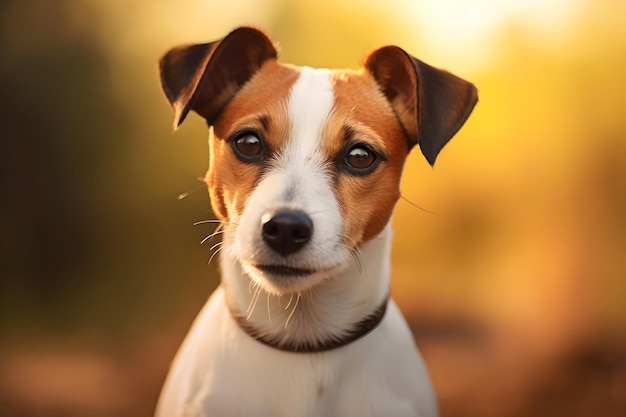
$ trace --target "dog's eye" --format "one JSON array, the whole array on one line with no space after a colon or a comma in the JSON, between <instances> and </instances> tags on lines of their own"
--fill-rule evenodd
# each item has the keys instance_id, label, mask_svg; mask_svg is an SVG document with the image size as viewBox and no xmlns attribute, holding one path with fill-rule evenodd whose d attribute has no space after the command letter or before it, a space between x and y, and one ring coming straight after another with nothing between
<instances>
[{"instance_id":1,"label":"dog's eye","mask_svg":"<svg viewBox=\"0 0 626 417\"><path fill-rule=\"evenodd\" d=\"M347 154L345 158L345 161L350 167L358 169L364 169L369 167L375 162L376 158L375 154L371 151L364 147L358 146L351 149Z\"/></svg>"},{"instance_id":2,"label":"dog's eye","mask_svg":"<svg viewBox=\"0 0 626 417\"><path fill-rule=\"evenodd\" d=\"M259 162L263 157L263 153L264 149L262 140L258 135L252 132L248 132L241 135L233 141L233 147L237 155L246 162Z\"/></svg>"},{"instance_id":3,"label":"dog's eye","mask_svg":"<svg viewBox=\"0 0 626 417\"><path fill-rule=\"evenodd\" d=\"M377 153L367 146L363 144L356 144L347 151L343 159L343 167L350 173L356 175L364 175L373 171L380 161L380 159Z\"/></svg>"},{"instance_id":4,"label":"dog's eye","mask_svg":"<svg viewBox=\"0 0 626 417\"><path fill-rule=\"evenodd\" d=\"M262 147L260 139L254 135L248 134L236 140L236 146L239 152L244 155L249 156L259 155L262 151Z\"/></svg>"}]
</instances>

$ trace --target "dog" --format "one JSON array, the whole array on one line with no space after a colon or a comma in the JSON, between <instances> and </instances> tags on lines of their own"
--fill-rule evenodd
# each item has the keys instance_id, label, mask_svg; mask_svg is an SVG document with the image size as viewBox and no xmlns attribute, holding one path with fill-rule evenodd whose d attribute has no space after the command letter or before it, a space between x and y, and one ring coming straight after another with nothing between
<instances>
[{"instance_id":1,"label":"dog","mask_svg":"<svg viewBox=\"0 0 626 417\"><path fill-rule=\"evenodd\" d=\"M400 194L399 186L405 158L417 144L431 166L442 148L467 120L477 101L477 90L471 83L418 60L397 46L385 46L370 53L360 70L315 69L279 63L274 42L260 30L241 26L219 41L177 47L167 52L159 62L162 88L174 112L174 131L192 109L208 122L210 162L206 178L213 211L221 223L223 236L220 251L221 283L200 312L176 356L161 393L156 410L157 417L246 416L264 417L333 416L435 416L439 411L429 376L404 317L390 297L390 217Z\"/></svg>"}]
</instances>

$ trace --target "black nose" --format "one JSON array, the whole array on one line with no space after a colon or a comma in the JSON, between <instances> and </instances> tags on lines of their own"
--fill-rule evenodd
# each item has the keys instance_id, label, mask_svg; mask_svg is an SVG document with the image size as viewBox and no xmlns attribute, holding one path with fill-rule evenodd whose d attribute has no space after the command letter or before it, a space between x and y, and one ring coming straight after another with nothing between
<instances>
[{"instance_id":1,"label":"black nose","mask_svg":"<svg viewBox=\"0 0 626 417\"><path fill-rule=\"evenodd\" d=\"M309 242L312 234L313 225L309 216L304 212L297 210L279 210L265 213L262 218L262 235L264 240L270 248L277 252L284 257L299 250Z\"/></svg>"}]
</instances>

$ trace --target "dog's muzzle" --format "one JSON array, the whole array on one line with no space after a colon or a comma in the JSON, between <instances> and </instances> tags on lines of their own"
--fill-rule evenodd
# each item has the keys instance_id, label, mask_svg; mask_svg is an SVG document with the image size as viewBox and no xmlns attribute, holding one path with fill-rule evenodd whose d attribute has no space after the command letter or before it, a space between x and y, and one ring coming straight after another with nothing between
<instances>
[{"instance_id":1,"label":"dog's muzzle","mask_svg":"<svg viewBox=\"0 0 626 417\"><path fill-rule=\"evenodd\" d=\"M310 217L304 211L289 209L282 209L275 211L268 211L262 216L261 223L261 231L263 240L272 250L285 257L302 249L311 239L313 231L313 223Z\"/></svg>"}]
</instances>

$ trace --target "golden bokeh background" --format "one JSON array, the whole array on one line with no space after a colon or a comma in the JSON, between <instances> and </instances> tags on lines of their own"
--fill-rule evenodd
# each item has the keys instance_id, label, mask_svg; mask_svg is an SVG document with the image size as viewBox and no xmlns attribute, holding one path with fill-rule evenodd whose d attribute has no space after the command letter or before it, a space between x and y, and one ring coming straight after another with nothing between
<instances>
[{"instance_id":1,"label":"golden bokeh background","mask_svg":"<svg viewBox=\"0 0 626 417\"><path fill-rule=\"evenodd\" d=\"M159 89L156 61L168 48L178 44L215 40L242 23L262 27L280 43L282 61L318 67L356 67L370 50L385 44L396 44L430 64L447 69L477 84L481 100L466 125L441 153L433 170L416 150L408 160L394 220L393 294L405 313L432 374L443 416L626 416L626 105L626 3L618 0L439 0L338 1L252 0L213 1L5 0L0 5L1 188L0 223L0 416L150 416L169 363L195 314L217 283L216 265L207 265L213 243L198 244L213 228L192 223L211 218L208 197L197 181L208 165L205 122L193 115L174 137L171 133L171 113ZM179 201L176 196L189 190L191 195Z\"/></svg>"}]
</instances>

